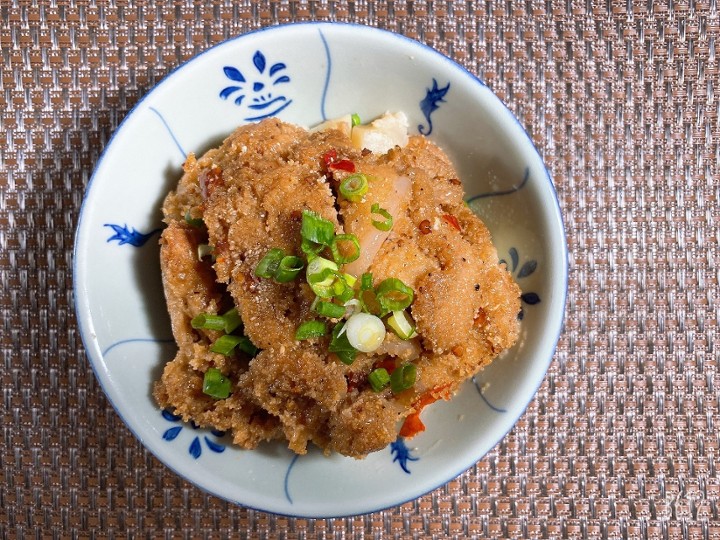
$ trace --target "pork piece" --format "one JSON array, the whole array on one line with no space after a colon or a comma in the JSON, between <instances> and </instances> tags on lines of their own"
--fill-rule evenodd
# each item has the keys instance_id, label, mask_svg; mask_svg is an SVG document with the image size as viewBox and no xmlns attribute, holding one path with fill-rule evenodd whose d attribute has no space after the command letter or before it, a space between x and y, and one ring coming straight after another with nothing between
<instances>
[{"instance_id":1,"label":"pork piece","mask_svg":"<svg viewBox=\"0 0 720 540\"><path fill-rule=\"evenodd\" d=\"M487 228L464 206L462 186L446 154L422 136L410 137L406 146L380 154L355 148L345 130L308 131L273 118L237 129L222 145L199 158L189 155L178 188L167 196L163 208L167 228L161 238L161 268L178 354L167 364L154 392L159 404L196 423L232 432L235 443L251 449L265 440L284 438L293 451L304 454L311 443L326 451L360 458L395 441L403 421L418 425L418 412L434 399L451 397L461 383L514 343L518 335L519 289L499 261ZM320 317L310 309L315 297L303 274L286 284L255 276L256 266L273 247L302 258L300 230L303 210L312 210L334 225L336 234L354 233L361 244L360 258L340 269L357 277L371 271L375 285L392 276L413 288L415 300L408 310L417 325L417 336L405 342L391 333L373 353L359 353L350 366L328 351L329 337L297 341L294 334L300 323ZM241 315L245 335L261 350L253 356L240 352L225 356L209 350L223 332L193 329L189 322L200 313L220 313L234 305ZM376 393L370 386L367 375L378 366L391 370L405 361L417 366L416 386L396 395L388 388ZM340 181L350 173L346 166L334 170L331 163L343 160L370 177L368 193L359 201L348 201L338 194ZM202 392L203 375L211 368L218 368L232 383L229 398L215 399ZM392 230L380 231L371 222L383 218L370 210L375 203L393 215ZM198 243L214 245L214 259L196 260ZM186 223L186 217L203 220L204 225L197 230ZM406 427L402 432L406 437L417 431Z\"/></svg>"}]
</instances>

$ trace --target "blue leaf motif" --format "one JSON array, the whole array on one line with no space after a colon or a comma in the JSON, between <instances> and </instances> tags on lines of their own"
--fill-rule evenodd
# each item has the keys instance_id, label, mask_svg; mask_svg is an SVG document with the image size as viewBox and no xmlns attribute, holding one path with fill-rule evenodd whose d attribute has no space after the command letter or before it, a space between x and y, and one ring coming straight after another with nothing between
<instances>
[{"instance_id":1,"label":"blue leaf motif","mask_svg":"<svg viewBox=\"0 0 720 540\"><path fill-rule=\"evenodd\" d=\"M163 439L167 441L171 441L175 439L179 434L183 428L181 427L183 426L177 426L175 427L169 428L169 429L165 431L162 437Z\"/></svg>"},{"instance_id":2,"label":"blue leaf motif","mask_svg":"<svg viewBox=\"0 0 720 540\"><path fill-rule=\"evenodd\" d=\"M283 69L286 69L286 65L284 63L278 62L280 63L276 63L272 66L271 67L269 71L269 76L273 77L272 76L279 71Z\"/></svg>"},{"instance_id":3,"label":"blue leaf motif","mask_svg":"<svg viewBox=\"0 0 720 540\"><path fill-rule=\"evenodd\" d=\"M219 95L222 99L226 99L233 93L239 90L241 90L241 87L237 86L228 86L221 91Z\"/></svg>"},{"instance_id":4,"label":"blue leaf motif","mask_svg":"<svg viewBox=\"0 0 720 540\"><path fill-rule=\"evenodd\" d=\"M420 458L411 455L410 451L405 444L403 437L398 437L395 442L391 442L391 455L395 454L393 462L398 462L403 471L408 474L412 474L411 473L407 466L407 461L418 461Z\"/></svg>"},{"instance_id":5,"label":"blue leaf motif","mask_svg":"<svg viewBox=\"0 0 720 540\"><path fill-rule=\"evenodd\" d=\"M159 228L145 234L138 231L134 227L131 232L127 225L123 226L108 223L103 225L112 228L115 234L108 238L106 242L118 241L119 245L129 244L135 247L141 247L155 234L161 231Z\"/></svg>"},{"instance_id":6,"label":"blue leaf motif","mask_svg":"<svg viewBox=\"0 0 720 540\"><path fill-rule=\"evenodd\" d=\"M282 83L286 83L290 82L290 78L287 76L282 76L273 82L273 85L276 85Z\"/></svg>"},{"instance_id":7,"label":"blue leaf motif","mask_svg":"<svg viewBox=\"0 0 720 540\"><path fill-rule=\"evenodd\" d=\"M198 459L202 452L202 450L199 437L196 436L193 440L188 450L188 452L192 455L194 459Z\"/></svg>"},{"instance_id":8,"label":"blue leaf motif","mask_svg":"<svg viewBox=\"0 0 720 540\"><path fill-rule=\"evenodd\" d=\"M230 66L224 66L223 70L226 76L231 80L239 82L246 82L246 80L241 72L237 68Z\"/></svg>"},{"instance_id":9,"label":"blue leaf motif","mask_svg":"<svg viewBox=\"0 0 720 540\"><path fill-rule=\"evenodd\" d=\"M221 453L225 451L225 446L217 443L211 440L206 436L205 435L204 439L207 445L210 450L217 453Z\"/></svg>"},{"instance_id":10,"label":"blue leaf motif","mask_svg":"<svg viewBox=\"0 0 720 540\"><path fill-rule=\"evenodd\" d=\"M532 274L536 270L537 266L537 262L534 260L530 260L523 265L521 269L517 275L518 278L523 278L528 276Z\"/></svg>"},{"instance_id":11,"label":"blue leaf motif","mask_svg":"<svg viewBox=\"0 0 720 540\"><path fill-rule=\"evenodd\" d=\"M162 417L171 422L175 422L179 421L181 417L173 414L170 411L166 410L162 410Z\"/></svg>"},{"instance_id":12,"label":"blue leaf motif","mask_svg":"<svg viewBox=\"0 0 720 540\"><path fill-rule=\"evenodd\" d=\"M234 102L236 105L240 105L242 102L245 96L246 95L242 94L237 99L236 98Z\"/></svg>"},{"instance_id":13,"label":"blue leaf motif","mask_svg":"<svg viewBox=\"0 0 720 540\"><path fill-rule=\"evenodd\" d=\"M533 305L537 304L541 302L541 300L538 294L533 292L528 292L530 293L525 293L521 295L521 300L527 304L529 305Z\"/></svg>"},{"instance_id":14,"label":"blue leaf motif","mask_svg":"<svg viewBox=\"0 0 720 540\"><path fill-rule=\"evenodd\" d=\"M253 57L253 62L255 66L261 74L264 72L266 65L266 60L264 55L258 50Z\"/></svg>"},{"instance_id":15,"label":"blue leaf motif","mask_svg":"<svg viewBox=\"0 0 720 540\"><path fill-rule=\"evenodd\" d=\"M512 263L512 267L511 271L513 272L516 270L519 260L519 255L517 249L513 247L509 248L509 253L511 257Z\"/></svg>"}]
</instances>

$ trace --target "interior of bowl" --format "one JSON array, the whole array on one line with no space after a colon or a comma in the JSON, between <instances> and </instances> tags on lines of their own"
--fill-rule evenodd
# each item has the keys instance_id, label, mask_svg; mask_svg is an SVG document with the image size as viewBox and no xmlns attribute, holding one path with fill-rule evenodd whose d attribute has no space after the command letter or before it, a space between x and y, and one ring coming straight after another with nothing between
<instances>
[{"instance_id":1,"label":"interior of bowl","mask_svg":"<svg viewBox=\"0 0 720 540\"><path fill-rule=\"evenodd\" d=\"M278 513L311 517L329 517L369 512L408 501L450 480L481 458L514 424L539 386L551 359L562 323L567 275L566 246L559 209L551 181L527 134L496 96L470 73L428 47L389 32L352 25L316 23L277 27L241 36L213 48L177 69L143 99L125 119L105 151L85 196L76 240L74 277L78 320L91 363L107 395L132 431L164 463L203 489L240 504ZM449 152L466 187L468 204L489 226L499 252L524 292L520 343L468 383L454 400L437 404L422 414L428 431L360 461L312 452L299 458L277 443L249 452L232 448L227 437L191 427L158 410L150 394L152 384L174 352L159 275L157 235L161 227L160 203L179 178L186 153L202 153L242 124L270 115L308 126L352 111L368 121L388 110L407 113L412 134L423 133Z\"/></svg>"}]
</instances>

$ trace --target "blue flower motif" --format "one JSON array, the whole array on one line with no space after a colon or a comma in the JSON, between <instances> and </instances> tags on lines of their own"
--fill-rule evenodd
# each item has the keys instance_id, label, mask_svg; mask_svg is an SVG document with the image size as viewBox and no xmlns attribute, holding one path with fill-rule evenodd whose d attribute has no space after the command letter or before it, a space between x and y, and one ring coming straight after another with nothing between
<instances>
[{"instance_id":1,"label":"blue flower motif","mask_svg":"<svg viewBox=\"0 0 720 540\"><path fill-rule=\"evenodd\" d=\"M194 459L198 459L202 454L202 446L200 436L194 436L187 451ZM163 433L162 438L167 441L173 441L178 437L185 426L172 426ZM206 435L202 437L208 449L216 453L221 453L225 451L225 446L211 439ZM164 409L161 413L164 419L170 422L179 422L182 418ZM223 431L212 430L211 433L219 438L225 435ZM193 430L199 429L192 421L190 424Z\"/></svg>"},{"instance_id":2,"label":"blue flower motif","mask_svg":"<svg viewBox=\"0 0 720 540\"><path fill-rule=\"evenodd\" d=\"M238 69L232 66L224 66L223 71L226 77L235 83L222 89L219 94L220 99L226 100L236 93L237 97L232 101L235 105L240 106L245 103L250 116L246 117L245 121L253 121L275 115L290 105L292 101L285 96L276 94L274 87L285 84L290 82L290 77L282 72L287 69L286 63L278 62L273 64L267 69L267 60L264 54L258 50L251 59L256 72L252 77L246 76Z\"/></svg>"},{"instance_id":3,"label":"blue flower motif","mask_svg":"<svg viewBox=\"0 0 720 540\"><path fill-rule=\"evenodd\" d=\"M515 275L516 279L520 279L525 278L533 274L537 268L537 260L528 260L518 269L520 259L517 249L513 247L508 250L512 264L509 268L511 273ZM534 305L541 302L540 296L534 292L521 293L521 301L525 304L530 305ZM517 318L521 320L524 318L524 310L522 306ZM507 262L503 259L499 262L507 264Z\"/></svg>"},{"instance_id":4,"label":"blue flower motif","mask_svg":"<svg viewBox=\"0 0 720 540\"><path fill-rule=\"evenodd\" d=\"M419 461L419 457L412 456L404 441L404 438L399 436L396 441L391 443L391 455L395 454L393 462L398 462L403 471L408 474L412 474L411 473L407 466L407 461Z\"/></svg>"},{"instance_id":5,"label":"blue flower motif","mask_svg":"<svg viewBox=\"0 0 720 540\"><path fill-rule=\"evenodd\" d=\"M433 83L432 88L427 88L425 97L420 103L420 108L426 119L428 126L427 128L421 124L418 125L418 129L419 133L427 136L431 133L433 128L431 118L432 113L439 108L438 103L445 103L444 99L443 99L450 89L450 82L444 88L439 88L437 81L434 77L432 81Z\"/></svg>"},{"instance_id":6,"label":"blue flower motif","mask_svg":"<svg viewBox=\"0 0 720 540\"><path fill-rule=\"evenodd\" d=\"M122 226L115 224L104 224L105 227L113 228L114 234L106 240L108 243L112 241L118 241L119 245L129 244L135 247L141 247L155 234L161 232L160 228L153 230L150 232L145 234L138 231L134 227L131 232L127 225Z\"/></svg>"}]
</instances>

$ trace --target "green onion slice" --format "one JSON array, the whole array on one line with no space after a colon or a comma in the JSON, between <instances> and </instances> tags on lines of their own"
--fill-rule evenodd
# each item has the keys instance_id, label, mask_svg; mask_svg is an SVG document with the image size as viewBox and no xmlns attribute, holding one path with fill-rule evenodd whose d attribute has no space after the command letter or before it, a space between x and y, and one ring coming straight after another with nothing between
<instances>
[{"instance_id":1,"label":"green onion slice","mask_svg":"<svg viewBox=\"0 0 720 540\"><path fill-rule=\"evenodd\" d=\"M279 248L271 248L258 264L255 270L255 275L259 277L268 278L273 278L278 270L281 262L285 255L284 251Z\"/></svg>"},{"instance_id":2,"label":"green onion slice","mask_svg":"<svg viewBox=\"0 0 720 540\"><path fill-rule=\"evenodd\" d=\"M304 267L304 262L300 257L289 255L283 257L280 262L277 270L274 276L276 282L283 283L291 282Z\"/></svg>"},{"instance_id":3,"label":"green onion slice","mask_svg":"<svg viewBox=\"0 0 720 540\"><path fill-rule=\"evenodd\" d=\"M319 256L312 259L308 264L306 272L306 276L308 283L315 294L324 298L329 298L333 296L332 286L336 279L336 275L338 271L338 266L332 261Z\"/></svg>"},{"instance_id":4,"label":"green onion slice","mask_svg":"<svg viewBox=\"0 0 720 540\"><path fill-rule=\"evenodd\" d=\"M392 228L393 224L393 218L388 211L380 207L378 203L374 203L371 207L371 213L381 215L384 219L383 221L373 220L372 221L373 226L382 231L388 231Z\"/></svg>"},{"instance_id":5,"label":"green onion slice","mask_svg":"<svg viewBox=\"0 0 720 540\"><path fill-rule=\"evenodd\" d=\"M313 310L320 315L330 318L340 318L344 316L346 310L345 307L336 304L331 302L323 301L319 301L314 305Z\"/></svg>"},{"instance_id":6,"label":"green onion slice","mask_svg":"<svg viewBox=\"0 0 720 540\"><path fill-rule=\"evenodd\" d=\"M409 363L404 363L395 369L390 377L390 385L393 393L399 393L410 388L415 384L416 378L416 368L415 364Z\"/></svg>"},{"instance_id":7,"label":"green onion slice","mask_svg":"<svg viewBox=\"0 0 720 540\"><path fill-rule=\"evenodd\" d=\"M368 190L368 179L366 175L361 173L356 173L348 176L340 183L339 189L344 198L352 202L359 202Z\"/></svg>"},{"instance_id":8,"label":"green onion slice","mask_svg":"<svg viewBox=\"0 0 720 540\"><path fill-rule=\"evenodd\" d=\"M205 373L203 379L203 393L217 399L224 399L230 396L232 385L231 381L227 377L223 375L219 369L215 368L209 368Z\"/></svg>"},{"instance_id":9,"label":"green onion slice","mask_svg":"<svg viewBox=\"0 0 720 540\"><path fill-rule=\"evenodd\" d=\"M199 229L205 227L205 224L202 218L192 218L190 211L191 210L188 210L185 215L185 222L191 226Z\"/></svg>"},{"instance_id":10,"label":"green onion slice","mask_svg":"<svg viewBox=\"0 0 720 540\"><path fill-rule=\"evenodd\" d=\"M358 259L360 255L360 246L358 238L353 234L337 234L330 246L335 262L339 265L343 265L354 261ZM339 246L340 242L351 244L352 250L349 255L343 255L340 250Z\"/></svg>"},{"instance_id":11,"label":"green onion slice","mask_svg":"<svg viewBox=\"0 0 720 540\"><path fill-rule=\"evenodd\" d=\"M225 330L225 320L222 315L209 314L199 314L191 320L191 325L193 329L218 330L216 331Z\"/></svg>"},{"instance_id":12,"label":"green onion slice","mask_svg":"<svg viewBox=\"0 0 720 540\"><path fill-rule=\"evenodd\" d=\"M404 340L411 339L417 335L415 327L408 318L404 310L392 311L392 315L387 320L388 324L396 334L399 337Z\"/></svg>"},{"instance_id":13,"label":"green onion slice","mask_svg":"<svg viewBox=\"0 0 720 540\"><path fill-rule=\"evenodd\" d=\"M233 307L233 308L224 313L222 317L223 317L225 323L224 330L226 334L230 334L239 327L242 323L240 316L238 312L237 308Z\"/></svg>"},{"instance_id":14,"label":"green onion slice","mask_svg":"<svg viewBox=\"0 0 720 540\"><path fill-rule=\"evenodd\" d=\"M347 365L352 364L356 357L358 351L350 344L347 337L347 333L342 331L345 325L346 324L341 322L334 327L331 336L331 341L328 347L329 352L335 353L342 362Z\"/></svg>"},{"instance_id":15,"label":"green onion slice","mask_svg":"<svg viewBox=\"0 0 720 540\"><path fill-rule=\"evenodd\" d=\"M377 368L369 373L368 380L374 392L378 392L382 391L390 382L391 378L386 369L384 368Z\"/></svg>"},{"instance_id":16,"label":"green onion slice","mask_svg":"<svg viewBox=\"0 0 720 540\"><path fill-rule=\"evenodd\" d=\"M314 243L326 246L330 246L333 241L335 229L333 223L323 218L318 214L309 210L303 210L302 215L301 234L302 238Z\"/></svg>"},{"instance_id":17,"label":"green onion slice","mask_svg":"<svg viewBox=\"0 0 720 540\"><path fill-rule=\"evenodd\" d=\"M258 350L248 337L244 336L228 335L226 334L217 339L209 349L213 352L218 353L226 356L230 356L236 347L242 351L252 356L256 355Z\"/></svg>"},{"instance_id":18,"label":"green onion slice","mask_svg":"<svg viewBox=\"0 0 720 540\"><path fill-rule=\"evenodd\" d=\"M361 277L361 290L365 291L366 290L372 290L373 286L373 277L372 273L363 273Z\"/></svg>"},{"instance_id":19,"label":"green onion slice","mask_svg":"<svg viewBox=\"0 0 720 540\"><path fill-rule=\"evenodd\" d=\"M361 120L360 116L356 113L353 113L351 116L351 123L352 127L356 126L361 124Z\"/></svg>"},{"instance_id":20,"label":"green onion slice","mask_svg":"<svg viewBox=\"0 0 720 540\"><path fill-rule=\"evenodd\" d=\"M304 340L323 336L327 334L327 327L325 321L315 320L303 322L297 329L295 336L295 340Z\"/></svg>"},{"instance_id":21,"label":"green onion slice","mask_svg":"<svg viewBox=\"0 0 720 540\"><path fill-rule=\"evenodd\" d=\"M405 284L400 280L396 278L387 278L377 286L375 291L377 300L381 307L384 313L403 310L411 304L414 296L413 289Z\"/></svg>"},{"instance_id":22,"label":"green onion slice","mask_svg":"<svg viewBox=\"0 0 720 540\"><path fill-rule=\"evenodd\" d=\"M301 249L306 255L309 262L316 257L324 250L326 246L312 242L304 238L303 238L301 242Z\"/></svg>"}]
</instances>

